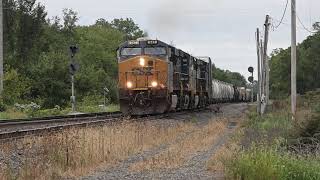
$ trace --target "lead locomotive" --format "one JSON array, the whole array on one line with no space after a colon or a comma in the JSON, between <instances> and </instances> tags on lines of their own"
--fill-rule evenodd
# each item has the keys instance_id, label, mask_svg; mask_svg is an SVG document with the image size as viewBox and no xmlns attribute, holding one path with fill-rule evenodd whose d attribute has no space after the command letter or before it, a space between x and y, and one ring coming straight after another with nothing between
<instances>
[{"instance_id":1,"label":"lead locomotive","mask_svg":"<svg viewBox=\"0 0 320 180\"><path fill-rule=\"evenodd\" d=\"M239 98L238 88L232 86L232 85L212 79L212 64L211 59L207 57L201 58L194 57L187 53L163 42L158 40L138 39L139 40L125 42L119 47L118 52L119 76L119 97L121 112L128 114L140 115L149 114L159 114L178 109L192 109L205 107L212 103L232 101Z\"/></svg>"}]
</instances>

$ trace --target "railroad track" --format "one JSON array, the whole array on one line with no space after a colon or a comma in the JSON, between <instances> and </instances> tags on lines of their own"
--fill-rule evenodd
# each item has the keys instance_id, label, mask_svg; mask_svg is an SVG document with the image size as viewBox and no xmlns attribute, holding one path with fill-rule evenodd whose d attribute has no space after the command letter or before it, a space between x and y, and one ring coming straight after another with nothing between
<instances>
[{"instance_id":1,"label":"railroad track","mask_svg":"<svg viewBox=\"0 0 320 180\"><path fill-rule=\"evenodd\" d=\"M4 120L0 120L0 140L4 140L8 139L26 137L24 136L40 134L47 132L59 131L65 129L75 127L84 127L92 125L97 125L110 122L113 122L121 119L122 115L121 112L115 112L111 113L95 113L74 115L60 116L48 117L38 118L24 119Z\"/></svg>"},{"instance_id":2,"label":"railroad track","mask_svg":"<svg viewBox=\"0 0 320 180\"><path fill-rule=\"evenodd\" d=\"M39 118L24 119L4 120L0 120L0 141L22 138L26 136L33 135L41 135L46 133L59 131L64 130L69 128L80 127L96 126L101 125L108 123L115 122L120 122L127 118L123 116L121 112L115 112L111 113L101 113L83 114L75 115L59 116ZM202 110L185 111L184 110L180 111L164 114L153 115L145 116L139 116L131 117L130 120L135 121L147 121L160 119L169 117L169 116L182 114L188 112L198 112Z\"/></svg>"}]
</instances>

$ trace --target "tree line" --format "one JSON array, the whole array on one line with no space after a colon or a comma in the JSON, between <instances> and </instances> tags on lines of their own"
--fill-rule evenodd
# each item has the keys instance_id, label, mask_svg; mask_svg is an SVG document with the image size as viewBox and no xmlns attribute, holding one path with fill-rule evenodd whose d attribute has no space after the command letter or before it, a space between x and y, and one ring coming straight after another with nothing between
<instances>
[{"instance_id":1,"label":"tree line","mask_svg":"<svg viewBox=\"0 0 320 180\"><path fill-rule=\"evenodd\" d=\"M70 89L69 63L70 63L68 47L74 44L81 48L76 58L80 65L80 69L75 76L76 82L76 92L80 101L85 98L96 100L101 99L104 87L108 87L110 90L108 97L111 102L117 102L117 73L116 50L119 44L128 39L135 39L146 35L132 19L115 19L110 22L104 19L97 20L95 24L88 26L82 26L76 25L79 19L77 12L70 9L64 9L62 12L62 18L56 17L48 18L45 6L33 0L4 0L4 54L5 78L4 83L5 89L2 98L2 102L7 105L12 105L15 103L24 103L35 102L45 108L50 108L56 105L65 106L69 103Z\"/></svg>"},{"instance_id":2,"label":"tree line","mask_svg":"<svg viewBox=\"0 0 320 180\"><path fill-rule=\"evenodd\" d=\"M94 24L86 26L78 25L79 18L78 13L70 9L63 9L61 19L58 16L49 18L47 14L45 6L35 0L4 0L4 68L5 66L4 93L0 99L0 103L10 107L16 103L26 104L34 102L44 108L52 108L58 105L62 107L67 106L70 101L71 83L69 71L70 60L69 45L77 45L80 51L76 57L76 61L80 64L80 68L75 76L75 80L77 100L94 103L103 102L103 90L105 86L111 91L108 95L109 102L113 103L117 103L117 72L116 49L122 42L147 36L147 34L130 18L108 21L104 19L98 19ZM239 78L239 74L231 74L228 72L217 70L215 76L227 81L231 78Z\"/></svg>"},{"instance_id":3,"label":"tree line","mask_svg":"<svg viewBox=\"0 0 320 180\"><path fill-rule=\"evenodd\" d=\"M309 91L315 90L320 87L320 30L320 23L315 23L313 26L314 30L318 32L309 36L301 43L297 47L297 90L299 94L303 94ZM270 67L270 87L271 97L276 98L281 98L286 97L290 95L291 87L291 49L290 47L286 49L276 49L272 52L271 56Z\"/></svg>"},{"instance_id":4,"label":"tree line","mask_svg":"<svg viewBox=\"0 0 320 180\"><path fill-rule=\"evenodd\" d=\"M213 78L218 80L232 84L238 87L245 87L247 86L247 82L244 76L237 72L232 72L228 70L224 70L217 67L213 64L213 69L212 74L213 72Z\"/></svg>"}]
</instances>

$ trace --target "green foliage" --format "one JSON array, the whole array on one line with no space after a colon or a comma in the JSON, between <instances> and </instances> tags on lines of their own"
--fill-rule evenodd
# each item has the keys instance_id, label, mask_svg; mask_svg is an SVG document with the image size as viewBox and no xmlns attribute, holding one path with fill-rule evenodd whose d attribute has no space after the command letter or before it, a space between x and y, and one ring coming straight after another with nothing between
<instances>
[{"instance_id":1,"label":"green foliage","mask_svg":"<svg viewBox=\"0 0 320 180\"><path fill-rule=\"evenodd\" d=\"M275 107L273 111L261 117L254 112L250 113L247 121L245 125L246 129L244 135L244 139L241 141L245 143L247 139L253 139L255 143L251 144L241 151L237 152L235 156L225 163L227 169L228 175L230 179L263 180L275 179L276 180L290 180L299 179L313 180L320 179L320 159L317 148L312 148L320 145L310 144L316 146L308 146L307 142L296 141L295 139L305 139L309 137L315 138L315 134L320 132L319 124L320 120L320 105L318 101L319 92L311 92L300 98L302 102L306 102L308 105L302 108L312 109L312 116L309 118L310 113L302 114L307 110L302 110L300 106L299 116L298 120L295 122L291 120L291 116L286 110L286 106L284 106L280 103L276 102L272 103ZM304 125L303 127L297 126L299 122ZM279 106L283 106L283 110L279 110ZM282 103L288 104L287 100ZM305 117L299 117L303 115Z\"/></svg>"},{"instance_id":2,"label":"green foliage","mask_svg":"<svg viewBox=\"0 0 320 180\"><path fill-rule=\"evenodd\" d=\"M4 83L5 87L3 94L3 103L8 105L16 103L22 103L21 97L25 97L30 91L30 88L31 80L26 77L24 77L20 74L19 74L17 70L13 69L7 69L7 71L5 75Z\"/></svg>"},{"instance_id":3,"label":"green foliage","mask_svg":"<svg viewBox=\"0 0 320 180\"><path fill-rule=\"evenodd\" d=\"M78 18L78 13L70 9L64 9L62 13L62 18L55 17L48 19L45 7L35 0L24 1L20 0L4 0L4 30L5 74L3 104L12 106L16 103L26 104L33 102L39 104L42 108L53 109L57 105L63 108L67 106L70 101L71 87L69 68L70 61L69 54L69 46L74 44L79 46L80 50L76 57L76 61L80 64L80 69L75 76L77 101L81 102L85 96L103 96L103 88L107 86L110 92L107 96L110 103L117 103L118 98L117 81L117 69L116 50L120 43L127 39L133 39L147 35L145 34L132 19L116 19L110 22L100 18L95 25L87 26L81 26L77 25Z\"/></svg>"},{"instance_id":4,"label":"green foliage","mask_svg":"<svg viewBox=\"0 0 320 180\"><path fill-rule=\"evenodd\" d=\"M320 87L320 75L319 71L320 65L320 32L310 36L300 44L299 44L297 49L298 53L297 58L297 87L298 93L303 94L308 91L314 90ZM286 49L277 49L272 53L270 65L271 69L270 76L271 92L271 96L275 98L280 98L287 97L290 93L290 78L291 68L290 61L291 53L291 48ZM314 25L314 29L318 30L319 22Z\"/></svg>"},{"instance_id":5,"label":"green foliage","mask_svg":"<svg viewBox=\"0 0 320 180\"><path fill-rule=\"evenodd\" d=\"M245 87L247 83L246 79L241 74L236 72L232 72L228 70L223 70L218 68L213 65L213 78L224 82L230 83L239 87Z\"/></svg>"},{"instance_id":6,"label":"green foliage","mask_svg":"<svg viewBox=\"0 0 320 180\"><path fill-rule=\"evenodd\" d=\"M126 39L124 40L134 40L141 37L146 37L147 35L147 33L142 31L138 26L138 25L134 23L134 22L131 18L127 18L125 19L122 18L118 19L114 19L110 24L112 27L118 30L127 36L125 36Z\"/></svg>"},{"instance_id":7,"label":"green foliage","mask_svg":"<svg viewBox=\"0 0 320 180\"><path fill-rule=\"evenodd\" d=\"M271 180L269 179L278 180L315 180L320 179L320 163L319 159L315 159L312 157L296 157L288 153L282 153L275 150L271 148L261 147L252 147L250 150L241 152L239 155L228 164L229 173L230 177L235 179L258 180Z\"/></svg>"},{"instance_id":8,"label":"green foliage","mask_svg":"<svg viewBox=\"0 0 320 180\"><path fill-rule=\"evenodd\" d=\"M247 126L261 132L266 132L274 130L278 130L285 134L289 132L293 126L292 121L289 114L287 112L281 111L280 112L264 114L266 115L262 116L261 116L256 113L250 113L249 115L249 119L247 122Z\"/></svg>"},{"instance_id":9,"label":"green foliage","mask_svg":"<svg viewBox=\"0 0 320 180\"><path fill-rule=\"evenodd\" d=\"M306 122L303 123L299 128L298 134L298 138L300 137L304 137L304 138L308 137L313 138L317 138L319 141L320 143L320 103L318 102L314 103L312 109L310 116L306 118Z\"/></svg>"}]
</instances>

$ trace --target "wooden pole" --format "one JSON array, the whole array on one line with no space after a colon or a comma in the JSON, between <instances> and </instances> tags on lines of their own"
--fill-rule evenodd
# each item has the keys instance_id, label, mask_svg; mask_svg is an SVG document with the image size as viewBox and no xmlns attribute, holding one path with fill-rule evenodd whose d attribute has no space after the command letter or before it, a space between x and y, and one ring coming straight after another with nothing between
<instances>
[{"instance_id":1,"label":"wooden pole","mask_svg":"<svg viewBox=\"0 0 320 180\"><path fill-rule=\"evenodd\" d=\"M257 48L257 52L258 68L258 88L257 105L257 111L260 115L261 113L261 62L260 64L261 60L260 45L260 34L259 29L258 27L256 32Z\"/></svg>"},{"instance_id":2,"label":"wooden pole","mask_svg":"<svg viewBox=\"0 0 320 180\"><path fill-rule=\"evenodd\" d=\"M4 60L3 55L3 0L0 0L0 97L3 93L4 84L3 86L4 76L4 68L2 67L4 67L3 63L4 65L3 58Z\"/></svg>"},{"instance_id":3,"label":"wooden pole","mask_svg":"<svg viewBox=\"0 0 320 180\"><path fill-rule=\"evenodd\" d=\"M270 23L269 21L270 19L268 14L266 17L265 24L264 23L265 27L264 46L264 55L265 71L266 75L265 73L266 78L265 81L266 81L265 88L265 93L266 99L265 97L266 103L267 105L269 101L269 61L267 51L268 46L269 32Z\"/></svg>"},{"instance_id":4,"label":"wooden pole","mask_svg":"<svg viewBox=\"0 0 320 180\"><path fill-rule=\"evenodd\" d=\"M264 69L263 56L264 53L263 50L264 52L263 47L263 42L264 41L260 40L260 57L261 71L261 75L260 73L261 79L261 98L265 93L265 70L264 72L265 67Z\"/></svg>"},{"instance_id":5,"label":"wooden pole","mask_svg":"<svg viewBox=\"0 0 320 180\"><path fill-rule=\"evenodd\" d=\"M295 120L296 112L296 98L297 94L296 79L296 0L292 0L291 3L292 3L291 8L291 103L292 115L292 119Z\"/></svg>"}]
</instances>

